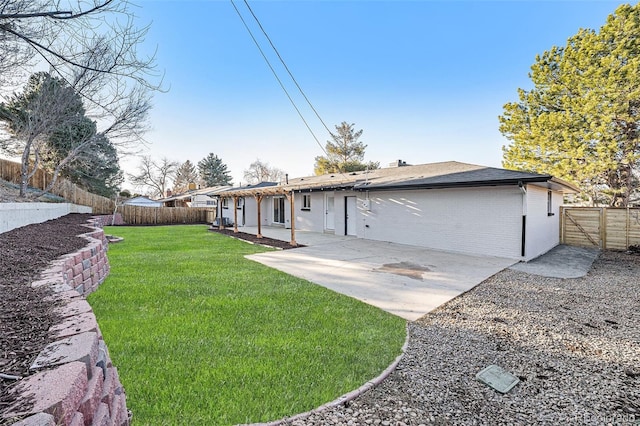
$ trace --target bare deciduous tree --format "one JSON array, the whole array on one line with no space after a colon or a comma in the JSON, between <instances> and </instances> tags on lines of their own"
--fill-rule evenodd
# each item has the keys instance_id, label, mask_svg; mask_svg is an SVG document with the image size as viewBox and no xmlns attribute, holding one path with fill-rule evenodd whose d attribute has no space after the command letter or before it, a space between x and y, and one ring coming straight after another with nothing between
<instances>
[{"instance_id":1,"label":"bare deciduous tree","mask_svg":"<svg viewBox=\"0 0 640 426\"><path fill-rule=\"evenodd\" d=\"M156 77L153 55L145 58L138 54L137 48L144 39L148 31L148 27L137 27L131 5L128 0L80 0L67 2L38 0L0 0L0 73L12 75L19 72L18 66L37 59L43 60L65 79L70 80L72 75L77 75L79 70L96 71L118 77L127 77L146 87L154 87L149 82L149 77Z\"/></svg>"},{"instance_id":2,"label":"bare deciduous tree","mask_svg":"<svg viewBox=\"0 0 640 426\"><path fill-rule=\"evenodd\" d=\"M12 96L8 102L0 104L0 118L4 123L5 129L11 138L0 143L0 150L21 157L20 195L25 197L29 180L41 165L42 156L47 150L49 138L56 132L73 132L75 128L82 127L88 120L81 96L62 79L45 73L37 73L32 76L23 92ZM105 138L115 141L114 146L127 146L144 130L145 122L150 106L146 91L139 92L133 91L128 98L112 99L111 116L96 114L105 126L99 131L88 132L75 139L64 155L56 159L56 163L51 163L53 178L43 192L49 191L55 184L60 173L67 165L92 149Z\"/></svg>"},{"instance_id":3,"label":"bare deciduous tree","mask_svg":"<svg viewBox=\"0 0 640 426\"><path fill-rule=\"evenodd\" d=\"M14 110L8 115L6 109L3 119L14 141L0 143L22 157L21 191L26 190L29 174L34 172L33 165L37 166L47 137L62 126L73 126L75 118L67 115L67 102L75 101L72 94L78 95L84 108L83 115L95 121L97 128L95 135L76 144L54 169L54 182L60 170L92 146L96 139L107 137L121 153L141 143L150 106L150 93L160 88L160 83L152 83L153 79L160 80L155 68L153 56L144 57L136 50L144 40L148 27L137 27L130 3L126 0L80 0L69 2L34 0L0 0L0 85L12 78L19 78L21 64L43 62L49 66L50 82L62 88L42 92L27 99L22 112ZM8 103L16 100L15 95Z\"/></svg>"},{"instance_id":4,"label":"bare deciduous tree","mask_svg":"<svg viewBox=\"0 0 640 426\"><path fill-rule=\"evenodd\" d=\"M284 178L285 174L283 170L270 166L269 164L258 159L256 161L250 164L249 168L244 171L244 180L249 184L256 184L262 182L278 182Z\"/></svg>"},{"instance_id":5,"label":"bare deciduous tree","mask_svg":"<svg viewBox=\"0 0 640 426\"><path fill-rule=\"evenodd\" d=\"M152 192L151 196L161 197L165 196L167 190L171 180L176 172L178 166L177 162L171 161L165 157L158 161L153 160L150 156L142 156L141 161L138 167L136 174L129 174L129 178L132 184L138 188L149 188Z\"/></svg>"}]
</instances>

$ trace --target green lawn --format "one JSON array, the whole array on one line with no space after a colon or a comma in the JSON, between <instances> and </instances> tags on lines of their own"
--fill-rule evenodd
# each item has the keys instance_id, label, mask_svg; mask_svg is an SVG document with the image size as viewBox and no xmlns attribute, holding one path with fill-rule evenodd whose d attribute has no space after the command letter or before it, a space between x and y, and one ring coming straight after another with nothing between
<instances>
[{"instance_id":1,"label":"green lawn","mask_svg":"<svg viewBox=\"0 0 640 426\"><path fill-rule=\"evenodd\" d=\"M127 402L135 425L218 425L269 421L312 409L360 386L383 371L400 352L405 338L405 320L366 304L246 259L245 255L269 250L207 231L206 226L166 226L162 227L108 227L104 232L124 237L124 241L110 246L108 256L112 270L104 284L89 297L111 355L127 393Z\"/></svg>"}]
</instances>

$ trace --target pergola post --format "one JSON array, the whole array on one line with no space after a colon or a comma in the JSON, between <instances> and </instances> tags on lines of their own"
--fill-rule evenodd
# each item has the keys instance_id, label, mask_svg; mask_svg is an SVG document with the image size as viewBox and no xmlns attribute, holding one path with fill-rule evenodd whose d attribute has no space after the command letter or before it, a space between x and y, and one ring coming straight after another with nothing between
<instances>
[{"instance_id":1,"label":"pergola post","mask_svg":"<svg viewBox=\"0 0 640 426\"><path fill-rule=\"evenodd\" d=\"M255 194L254 196L257 202L257 219L258 225L257 223L258 229L256 238L262 238L261 229L261 203L263 196L262 194Z\"/></svg>"},{"instance_id":2,"label":"pergola post","mask_svg":"<svg viewBox=\"0 0 640 426\"><path fill-rule=\"evenodd\" d=\"M291 230L291 236L290 245L294 246L298 246L295 237L295 207L294 192L292 191L289 193L285 193L285 195L289 201L290 202Z\"/></svg>"},{"instance_id":3,"label":"pergola post","mask_svg":"<svg viewBox=\"0 0 640 426\"><path fill-rule=\"evenodd\" d=\"M236 194L233 198L234 206L234 233L238 233L238 224L237 226L238 218L237 212L238 204L238 200L239 198Z\"/></svg>"},{"instance_id":4,"label":"pergola post","mask_svg":"<svg viewBox=\"0 0 640 426\"><path fill-rule=\"evenodd\" d=\"M219 197L218 209L219 207L219 215L218 222L219 220L218 228L219 230L223 230L224 228L223 224L222 211L222 201L224 198L225 197L221 197L220 199Z\"/></svg>"},{"instance_id":5,"label":"pergola post","mask_svg":"<svg viewBox=\"0 0 640 426\"><path fill-rule=\"evenodd\" d=\"M215 209L215 215L214 220L212 224L212 228L215 224L216 219L220 224L220 214L221 202L222 198L219 196L217 196L217 201Z\"/></svg>"}]
</instances>

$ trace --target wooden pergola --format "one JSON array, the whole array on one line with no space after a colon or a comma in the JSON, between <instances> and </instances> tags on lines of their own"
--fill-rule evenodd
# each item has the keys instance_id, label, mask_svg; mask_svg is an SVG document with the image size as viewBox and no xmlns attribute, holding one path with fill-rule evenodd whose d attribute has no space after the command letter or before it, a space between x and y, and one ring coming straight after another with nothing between
<instances>
[{"instance_id":1,"label":"wooden pergola","mask_svg":"<svg viewBox=\"0 0 640 426\"><path fill-rule=\"evenodd\" d=\"M272 187L254 188L246 189L230 190L216 195L220 200L224 198L232 199L234 208L234 233L238 233L238 200L242 197L254 197L257 205L257 228L258 226L257 238L263 238L261 231L262 222L261 202L265 196L271 196L284 195L289 202L291 221L291 234L290 245L297 246L295 235L295 216L294 212L295 204L294 187L274 186ZM222 210L217 210L219 228L223 230ZM218 209L221 209L222 202L218 202Z\"/></svg>"},{"instance_id":2,"label":"wooden pergola","mask_svg":"<svg viewBox=\"0 0 640 426\"><path fill-rule=\"evenodd\" d=\"M226 190L211 196L217 196L220 201L225 198L233 199L234 209L234 233L239 232L237 224L238 208L238 199L242 197L255 197L257 204L257 215L258 229L257 238L262 238L261 229L262 212L261 211L261 202L265 196L284 196L289 201L291 222L291 234L290 245L297 246L295 235L295 192L329 191L353 188L355 182L362 179L363 174L350 173L348 175L341 173L324 176L318 176L295 179L295 183L280 184L272 186L239 188ZM216 214L219 219L219 226L221 230L223 226L221 210L217 210ZM221 202L218 202L218 209L221 209Z\"/></svg>"}]
</instances>

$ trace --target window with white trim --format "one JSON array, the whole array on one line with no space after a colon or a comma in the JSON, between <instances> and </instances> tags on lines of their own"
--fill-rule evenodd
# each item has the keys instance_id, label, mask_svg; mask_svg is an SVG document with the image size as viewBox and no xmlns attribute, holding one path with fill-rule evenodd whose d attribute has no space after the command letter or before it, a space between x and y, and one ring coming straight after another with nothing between
<instances>
[{"instance_id":1,"label":"window with white trim","mask_svg":"<svg viewBox=\"0 0 640 426\"><path fill-rule=\"evenodd\" d=\"M548 216L554 216L552 201L553 195L551 190L548 190L547 195L547 210Z\"/></svg>"},{"instance_id":2,"label":"window with white trim","mask_svg":"<svg viewBox=\"0 0 640 426\"><path fill-rule=\"evenodd\" d=\"M311 208L311 195L309 194L303 194L303 197L302 210L310 210Z\"/></svg>"}]
</instances>

